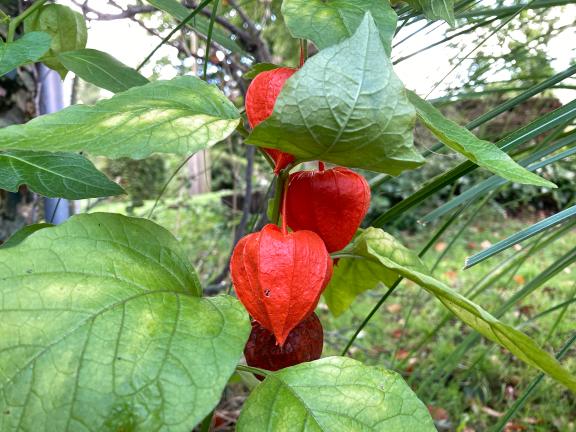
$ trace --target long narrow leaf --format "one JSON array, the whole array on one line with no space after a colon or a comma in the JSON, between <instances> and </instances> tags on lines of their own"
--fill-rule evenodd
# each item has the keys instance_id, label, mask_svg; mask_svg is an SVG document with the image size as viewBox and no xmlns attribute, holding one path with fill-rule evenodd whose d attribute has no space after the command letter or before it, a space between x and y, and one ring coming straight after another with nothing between
<instances>
[{"instance_id":1,"label":"long narrow leaf","mask_svg":"<svg viewBox=\"0 0 576 432\"><path fill-rule=\"evenodd\" d=\"M512 6L487 8L479 9L464 13L458 14L456 18L474 18L490 16L504 17L512 15L523 9L537 9L550 8L556 6L562 6L570 4L573 4L573 0L537 0L537 1L522 3Z\"/></svg>"},{"instance_id":2,"label":"long narrow leaf","mask_svg":"<svg viewBox=\"0 0 576 432\"><path fill-rule=\"evenodd\" d=\"M573 206L543 220L499 242L479 253L467 258L465 261L465 269L469 268L509 248L543 231L551 228L575 216L576 216L576 205Z\"/></svg>"},{"instance_id":3,"label":"long narrow leaf","mask_svg":"<svg viewBox=\"0 0 576 432\"><path fill-rule=\"evenodd\" d=\"M576 262L576 247L575 247L559 258L536 277L528 282L517 292L504 303L493 315L499 319L515 305L520 301L541 287L566 268ZM439 381L441 377L449 375L458 364L462 358L469 350L473 346L480 340L480 336L477 332L467 336L460 344L438 367L436 373L428 375L419 385L419 390L427 390L431 383Z\"/></svg>"}]
</instances>

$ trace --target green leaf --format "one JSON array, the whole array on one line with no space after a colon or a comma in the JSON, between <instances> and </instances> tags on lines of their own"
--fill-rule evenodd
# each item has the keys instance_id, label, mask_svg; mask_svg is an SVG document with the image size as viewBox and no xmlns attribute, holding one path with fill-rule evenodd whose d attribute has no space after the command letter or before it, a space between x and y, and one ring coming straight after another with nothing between
<instances>
[{"instance_id":1,"label":"green leaf","mask_svg":"<svg viewBox=\"0 0 576 432\"><path fill-rule=\"evenodd\" d=\"M104 174L97 170L91 162L81 155L73 153L61 153L18 151L0 153L0 189L5 189L13 192L17 191L20 185L25 184L33 191L47 197L59 197L69 199L80 199L118 195L124 193L123 188L107 178Z\"/></svg>"},{"instance_id":2,"label":"green leaf","mask_svg":"<svg viewBox=\"0 0 576 432\"><path fill-rule=\"evenodd\" d=\"M428 223L449 212L453 209L465 203L470 202L480 196L488 193L507 183L507 181L498 176L492 176L476 184L440 206L436 208L421 219L421 223ZM576 147L570 148L555 155L536 163L530 164L532 162L539 159L543 156L552 153L558 149L576 142L576 133L571 133L566 137L532 154L528 157L518 162L523 166L526 166L527 170L533 171L573 156L576 152Z\"/></svg>"},{"instance_id":3,"label":"green leaf","mask_svg":"<svg viewBox=\"0 0 576 432\"><path fill-rule=\"evenodd\" d=\"M469 161L465 161L460 164L432 180L416 192L404 199L371 222L372 226L381 227L393 220L397 219L411 209L424 201L436 192L453 183L458 179L467 174L475 170L478 166ZM554 128L565 124L572 119L576 118L576 100L574 100L553 111L543 115L529 124L518 129L509 134L504 138L497 142L497 146L507 153L533 138Z\"/></svg>"},{"instance_id":4,"label":"green leaf","mask_svg":"<svg viewBox=\"0 0 576 432\"><path fill-rule=\"evenodd\" d=\"M169 14L181 22L190 14L191 10L182 5L176 0L147 0L148 3L161 10ZM232 52L241 54L248 55L243 49L224 32L218 29L214 29L213 32L212 39L224 48L228 49ZM203 35L207 35L210 21L207 17L198 15L186 25Z\"/></svg>"},{"instance_id":5,"label":"green leaf","mask_svg":"<svg viewBox=\"0 0 576 432\"><path fill-rule=\"evenodd\" d=\"M52 114L41 116L23 125L16 125L0 129L0 150L34 150L82 152L114 158L127 157L136 159L146 157L155 152L188 155L210 146L224 139L233 132L239 121L239 112L233 105L215 86L209 85L195 77L186 76L167 81L156 81L118 94L107 100L100 101L93 106L76 105Z\"/></svg>"},{"instance_id":6,"label":"green leaf","mask_svg":"<svg viewBox=\"0 0 576 432\"><path fill-rule=\"evenodd\" d=\"M13 247L19 244L26 239L32 234L42 229L52 227L55 225L48 223L39 223L25 226L10 236L7 241L0 246L3 248Z\"/></svg>"},{"instance_id":7,"label":"green leaf","mask_svg":"<svg viewBox=\"0 0 576 432\"><path fill-rule=\"evenodd\" d=\"M62 225L34 233L18 246L0 250L0 430L190 431L215 407L228 380L234 371L250 331L249 318L241 304L230 296L202 298L197 277L182 247L167 231L150 221L110 214L77 215Z\"/></svg>"},{"instance_id":8,"label":"green leaf","mask_svg":"<svg viewBox=\"0 0 576 432\"><path fill-rule=\"evenodd\" d=\"M15 41L10 43L4 43L0 37L0 77L21 65L38 61L50 48L51 38L49 34L41 32L30 32Z\"/></svg>"},{"instance_id":9,"label":"green leaf","mask_svg":"<svg viewBox=\"0 0 576 432\"><path fill-rule=\"evenodd\" d=\"M407 95L411 103L415 106L418 116L426 127L440 140L449 147L463 155L472 162L490 171L495 174L514 182L555 188L554 183L548 181L529 171L517 163L506 153L493 143L478 138L467 129L444 117L439 110L410 90Z\"/></svg>"},{"instance_id":10,"label":"green leaf","mask_svg":"<svg viewBox=\"0 0 576 432\"><path fill-rule=\"evenodd\" d=\"M381 283L387 286L391 286L398 277L398 274L383 267L380 263L364 259L350 259L340 258L338 262L334 267L333 274L329 284L323 293L324 298L329 309L332 314L337 317L346 311L352 304L356 297L364 292L375 288Z\"/></svg>"},{"instance_id":11,"label":"green leaf","mask_svg":"<svg viewBox=\"0 0 576 432\"><path fill-rule=\"evenodd\" d=\"M397 16L388 1L374 0L332 0L328 2L324 0L284 0L282 4L282 12L287 26L294 38L310 39L320 50L336 44L353 35L363 19L366 12L370 12L377 28L383 45L389 57L391 50L391 42L395 32L397 21Z\"/></svg>"},{"instance_id":12,"label":"green leaf","mask_svg":"<svg viewBox=\"0 0 576 432\"><path fill-rule=\"evenodd\" d=\"M440 302L465 323L489 339L507 349L521 360L530 365L539 369L566 386L572 391L576 391L576 378L560 365L556 359L542 349L530 338L523 333L503 323L480 307L433 277L428 269L415 252L408 249L390 235L378 228L368 228L348 246L335 256L342 256L341 261L350 260L361 263L364 259L374 263L379 263L382 267L382 281L390 286L391 272L396 272L398 277L403 277L414 282L436 297ZM329 284L326 290L335 290L331 295L336 295L347 288L343 286ZM363 273L359 273L356 281L361 277ZM360 271L364 268L359 264ZM352 273L354 268L348 270Z\"/></svg>"},{"instance_id":13,"label":"green leaf","mask_svg":"<svg viewBox=\"0 0 576 432\"><path fill-rule=\"evenodd\" d=\"M322 51L310 58L300 70L287 80L276 102L273 115L257 126L247 140L249 144L270 148L275 148L292 154L301 160L322 160L336 164L399 175L403 170L417 168L425 161L413 148L414 109L408 101L403 85L394 72L379 37L378 31L371 16L368 12L353 37Z\"/></svg>"},{"instance_id":14,"label":"green leaf","mask_svg":"<svg viewBox=\"0 0 576 432\"><path fill-rule=\"evenodd\" d=\"M59 54L58 58L65 68L74 73L81 78L99 87L110 91L116 93L124 91L134 87L147 84L149 81L135 70L125 65L112 56L104 52L93 49L80 49L82 50L70 51Z\"/></svg>"},{"instance_id":15,"label":"green leaf","mask_svg":"<svg viewBox=\"0 0 576 432\"><path fill-rule=\"evenodd\" d=\"M455 24L454 7L454 0L404 0L417 11L422 11L426 18L430 20L439 20L437 19L445 20L453 28Z\"/></svg>"},{"instance_id":16,"label":"green leaf","mask_svg":"<svg viewBox=\"0 0 576 432\"><path fill-rule=\"evenodd\" d=\"M340 357L330 357L298 365L270 374L252 393L246 401L237 424L237 432L291 432L295 431L308 432L371 432L401 432L410 430L423 432L436 430L426 406L419 400L399 374L380 367L370 367L350 358Z\"/></svg>"},{"instance_id":17,"label":"green leaf","mask_svg":"<svg viewBox=\"0 0 576 432\"><path fill-rule=\"evenodd\" d=\"M259 74L263 72L276 69L280 67L278 65L270 63L260 63L253 65L247 72L242 75L243 78L248 80L253 79Z\"/></svg>"},{"instance_id":18,"label":"green leaf","mask_svg":"<svg viewBox=\"0 0 576 432\"><path fill-rule=\"evenodd\" d=\"M56 4L46 4L24 20L26 32L33 31L40 31L48 33L52 38L51 46L49 50L41 59L46 66L58 72L63 80L68 71L59 60L58 55L63 52L80 49L85 47L87 42L87 30L83 15L65 6Z\"/></svg>"}]
</instances>

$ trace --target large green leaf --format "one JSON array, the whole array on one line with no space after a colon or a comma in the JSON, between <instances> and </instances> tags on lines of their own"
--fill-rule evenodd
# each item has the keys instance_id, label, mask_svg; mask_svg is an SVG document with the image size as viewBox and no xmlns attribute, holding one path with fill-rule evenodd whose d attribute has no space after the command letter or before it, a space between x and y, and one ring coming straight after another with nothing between
<instances>
[{"instance_id":1,"label":"large green leaf","mask_svg":"<svg viewBox=\"0 0 576 432\"><path fill-rule=\"evenodd\" d=\"M69 199L80 199L118 195L124 193L123 189L95 168L93 164L80 154L21 151L0 152L0 188L15 192L21 184L25 184L33 191L47 197L59 197Z\"/></svg>"},{"instance_id":2,"label":"large green leaf","mask_svg":"<svg viewBox=\"0 0 576 432\"><path fill-rule=\"evenodd\" d=\"M101 101L92 106L76 105L53 114L41 116L23 125L16 125L0 129L0 150L34 150L83 152L115 158L121 157L142 158L156 152L188 155L221 141L233 132L239 121L239 112L232 104L215 86L209 85L195 77L186 76L167 81L156 81L118 94L110 99Z\"/></svg>"},{"instance_id":3,"label":"large green leaf","mask_svg":"<svg viewBox=\"0 0 576 432\"><path fill-rule=\"evenodd\" d=\"M0 38L0 77L19 66L39 60L50 48L51 38L47 33L41 32L29 32L14 42L6 43Z\"/></svg>"},{"instance_id":4,"label":"large green leaf","mask_svg":"<svg viewBox=\"0 0 576 432\"><path fill-rule=\"evenodd\" d=\"M180 21L184 21L191 12L191 10L182 5L178 0L147 0L148 3L161 10L169 14ZM212 36L212 40L216 42L223 47L235 53L246 54L246 52L233 40L224 32L220 29L213 29ZM194 19L187 23L187 26L197 31L203 35L207 35L208 33L210 21L208 18L198 14Z\"/></svg>"},{"instance_id":5,"label":"large green leaf","mask_svg":"<svg viewBox=\"0 0 576 432\"><path fill-rule=\"evenodd\" d=\"M239 302L228 296L200 298L201 290L196 275L179 243L165 230L150 221L109 214L92 214L74 217L63 225L37 231L18 245L0 251L0 430L90 431L189 431L214 408L241 355L250 330L249 318Z\"/></svg>"},{"instance_id":6,"label":"large green leaf","mask_svg":"<svg viewBox=\"0 0 576 432\"><path fill-rule=\"evenodd\" d=\"M87 30L83 15L65 6L56 4L46 4L26 18L25 22L26 32L33 31L40 31L48 33L52 38L51 46L49 50L42 58L43 63L60 74L63 80L68 71L62 64L58 58L58 54L67 51L80 49L85 47L87 42Z\"/></svg>"},{"instance_id":7,"label":"large green leaf","mask_svg":"<svg viewBox=\"0 0 576 432\"><path fill-rule=\"evenodd\" d=\"M415 106L418 116L429 130L446 145L464 156L474 163L508 180L519 183L550 187L557 187L552 183L529 171L514 161L508 154L492 143L478 138L467 129L444 117L439 110L410 90L407 95L411 103Z\"/></svg>"},{"instance_id":8,"label":"large green leaf","mask_svg":"<svg viewBox=\"0 0 576 432\"><path fill-rule=\"evenodd\" d=\"M58 55L58 59L68 70L73 72L81 78L99 87L115 93L124 91L130 88L147 84L149 81L135 70L125 65L112 56L104 52L93 49L83 49L79 50L65 52Z\"/></svg>"},{"instance_id":9,"label":"large green leaf","mask_svg":"<svg viewBox=\"0 0 576 432\"><path fill-rule=\"evenodd\" d=\"M363 289L370 289L367 283L362 285L361 279L365 272L365 265L361 262L366 260L381 265L380 280L389 286L392 279L392 272L414 282L436 297L440 302L465 323L484 336L506 348L524 362L539 369L576 392L576 378L560 365L556 359L536 345L534 341L523 333L503 323L480 307L433 277L428 269L415 252L408 249L390 235L378 228L369 228L364 231L348 246L336 256L342 256L341 261L350 260L358 265L349 265L347 270L352 273L358 270L356 279ZM338 273L339 263L335 270L335 276L325 291L332 291L329 295L335 297L349 288L339 282ZM376 267L372 267L373 272L377 272ZM372 281L379 277L373 276Z\"/></svg>"},{"instance_id":10,"label":"large green leaf","mask_svg":"<svg viewBox=\"0 0 576 432\"><path fill-rule=\"evenodd\" d=\"M391 42L395 32L397 21L397 16L388 1L376 0L334 0L328 2L324 0L284 0L282 4L282 12L287 26L293 36L297 38L309 39L320 49L324 49L352 36L361 23L366 12L370 12L378 29L382 43L389 56L391 51Z\"/></svg>"},{"instance_id":11,"label":"large green leaf","mask_svg":"<svg viewBox=\"0 0 576 432\"><path fill-rule=\"evenodd\" d=\"M275 104L273 114L254 129L246 142L260 146L279 149L292 154L302 160L322 160L345 166L356 167L398 175L404 170L418 167L425 161L413 148L414 109L408 101L403 85L394 72L371 16L368 12L354 35L338 44L323 50L308 60L300 70L287 80Z\"/></svg>"},{"instance_id":12,"label":"large green leaf","mask_svg":"<svg viewBox=\"0 0 576 432\"><path fill-rule=\"evenodd\" d=\"M237 427L238 432L323 432L377 432L436 431L427 409L398 374L380 367L370 367L350 358L338 357L329 357L323 359L290 367L269 375L252 393L246 401L240 416Z\"/></svg>"},{"instance_id":13,"label":"large green leaf","mask_svg":"<svg viewBox=\"0 0 576 432\"><path fill-rule=\"evenodd\" d=\"M439 19L444 20L451 26L455 26L454 5L454 0L404 0L413 7L416 11L422 11L426 18L433 20L437 20Z\"/></svg>"}]
</instances>

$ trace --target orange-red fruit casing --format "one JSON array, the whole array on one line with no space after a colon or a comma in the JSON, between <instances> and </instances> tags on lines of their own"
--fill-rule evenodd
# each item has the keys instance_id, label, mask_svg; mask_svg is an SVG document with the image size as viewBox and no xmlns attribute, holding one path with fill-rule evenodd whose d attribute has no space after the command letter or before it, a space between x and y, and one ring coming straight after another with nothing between
<instances>
[{"instance_id":1,"label":"orange-red fruit casing","mask_svg":"<svg viewBox=\"0 0 576 432\"><path fill-rule=\"evenodd\" d=\"M323 170L305 171L296 172L290 175L287 197L287 223L293 231L309 230L318 234L324 242L329 252L334 252L342 249L350 242L368 211L370 203L370 188L363 176L347 168L340 167Z\"/></svg>"},{"instance_id":2,"label":"orange-red fruit casing","mask_svg":"<svg viewBox=\"0 0 576 432\"><path fill-rule=\"evenodd\" d=\"M276 100L286 80L296 72L296 69L282 67L272 70L263 72L257 75L252 81L247 91L245 104L246 112L249 124L253 128L270 116L272 114ZM275 172L277 173L284 168L290 163L294 161L294 156L275 149L265 149L275 162Z\"/></svg>"},{"instance_id":3,"label":"orange-red fruit casing","mask_svg":"<svg viewBox=\"0 0 576 432\"><path fill-rule=\"evenodd\" d=\"M274 335L279 345L283 345L290 332L294 328L314 311L320 296L332 276L332 261L321 238L312 231L303 231L284 233L276 225L268 224L261 231L247 235L239 241L233 252L230 267L232 281L238 297L253 318Z\"/></svg>"},{"instance_id":4,"label":"orange-red fruit casing","mask_svg":"<svg viewBox=\"0 0 576 432\"><path fill-rule=\"evenodd\" d=\"M305 362L312 361L320 358L323 350L323 329L321 323L316 314L312 313L290 332L283 346L277 345L274 335L257 322L253 320L251 333L244 350L247 365L271 371L275 371L281 369Z\"/></svg>"}]
</instances>

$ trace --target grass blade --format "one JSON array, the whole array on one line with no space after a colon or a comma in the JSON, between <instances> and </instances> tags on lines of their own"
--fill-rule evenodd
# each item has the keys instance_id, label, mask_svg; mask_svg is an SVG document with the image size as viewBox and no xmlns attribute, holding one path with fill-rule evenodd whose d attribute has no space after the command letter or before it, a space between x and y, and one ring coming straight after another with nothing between
<instances>
[{"instance_id":1,"label":"grass blade","mask_svg":"<svg viewBox=\"0 0 576 432\"><path fill-rule=\"evenodd\" d=\"M523 406L538 386L545 376L545 373L540 373L530 384L522 395L517 399L513 405L500 419L496 425L491 430L494 432L498 432L503 430L508 422ZM557 360L561 360L569 350L576 340L576 331L567 341L556 355Z\"/></svg>"},{"instance_id":2,"label":"grass blade","mask_svg":"<svg viewBox=\"0 0 576 432\"><path fill-rule=\"evenodd\" d=\"M201 12L203 8L209 4L213 0L205 0L187 16L157 45L139 65L136 70L140 71L141 69L150 59L157 51L160 48L177 32L182 28L188 24L197 14Z\"/></svg>"},{"instance_id":3,"label":"grass blade","mask_svg":"<svg viewBox=\"0 0 576 432\"><path fill-rule=\"evenodd\" d=\"M515 245L543 231L551 228L563 222L576 215L576 205L573 206L543 220L495 244L485 250L466 259L464 269L467 269Z\"/></svg>"}]
</instances>

